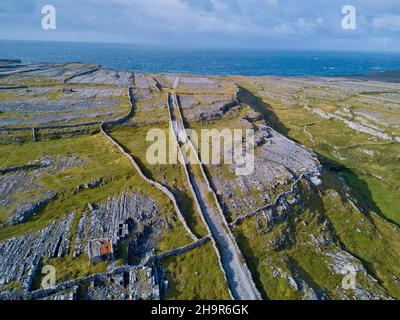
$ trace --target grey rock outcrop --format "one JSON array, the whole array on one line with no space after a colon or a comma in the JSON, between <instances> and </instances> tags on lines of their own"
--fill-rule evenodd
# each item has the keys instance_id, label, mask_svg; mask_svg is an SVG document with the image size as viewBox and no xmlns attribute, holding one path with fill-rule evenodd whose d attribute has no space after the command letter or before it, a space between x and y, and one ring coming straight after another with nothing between
<instances>
[{"instance_id":1,"label":"grey rock outcrop","mask_svg":"<svg viewBox=\"0 0 400 320\"><path fill-rule=\"evenodd\" d=\"M47 227L35 233L30 234L9 239L0 243L0 286L10 283L15 282L21 283L24 291L29 290L33 281L35 274L40 263L41 258L45 257L49 259L57 257L62 257L69 253L71 239L71 235L70 231L74 217L74 213L72 213L59 221L50 223Z\"/></svg>"},{"instance_id":2,"label":"grey rock outcrop","mask_svg":"<svg viewBox=\"0 0 400 320\"><path fill-rule=\"evenodd\" d=\"M100 273L58 284L55 288L42 289L31 292L18 292L14 291L0 292L0 300L74 300L78 299L89 300L156 300L160 299L160 293L159 278L157 270L154 266L150 267L138 266L123 266L106 273Z\"/></svg>"}]
</instances>

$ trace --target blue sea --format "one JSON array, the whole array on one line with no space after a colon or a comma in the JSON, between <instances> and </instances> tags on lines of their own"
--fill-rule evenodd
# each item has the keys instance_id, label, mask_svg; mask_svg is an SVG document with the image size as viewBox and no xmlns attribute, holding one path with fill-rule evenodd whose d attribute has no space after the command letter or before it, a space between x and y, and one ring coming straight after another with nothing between
<instances>
[{"instance_id":1,"label":"blue sea","mask_svg":"<svg viewBox=\"0 0 400 320\"><path fill-rule=\"evenodd\" d=\"M99 64L108 67L135 72L154 73L183 73L217 75L256 75L324 76L363 75L386 71L400 71L400 53L368 53L346 52L302 51L251 49L253 50L237 49L189 49L144 45L58 42L4 41L0 41L0 59L20 59L24 62L87 62Z\"/></svg>"}]
</instances>

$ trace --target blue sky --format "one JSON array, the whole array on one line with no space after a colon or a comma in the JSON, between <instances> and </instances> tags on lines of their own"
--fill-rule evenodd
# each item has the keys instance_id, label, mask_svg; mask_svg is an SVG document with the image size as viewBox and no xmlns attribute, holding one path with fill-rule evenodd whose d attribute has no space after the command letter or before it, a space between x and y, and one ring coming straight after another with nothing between
<instances>
[{"instance_id":1,"label":"blue sky","mask_svg":"<svg viewBox=\"0 0 400 320\"><path fill-rule=\"evenodd\" d=\"M394 0L301 0L119 0L0 0L0 39L27 40L52 40L164 44L189 47L243 47L341 50L383 50L400 51L400 0ZM57 30L45 31L41 28L41 7L48 4L54 5L57 11ZM357 10L357 30L346 31L341 28L341 7L348 4L353 5Z\"/></svg>"}]
</instances>

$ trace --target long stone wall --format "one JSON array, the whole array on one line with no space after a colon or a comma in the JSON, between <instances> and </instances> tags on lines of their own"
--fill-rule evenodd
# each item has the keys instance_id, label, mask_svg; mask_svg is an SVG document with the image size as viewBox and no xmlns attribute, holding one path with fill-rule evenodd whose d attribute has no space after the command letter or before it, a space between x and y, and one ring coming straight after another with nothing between
<instances>
[{"instance_id":1,"label":"long stone wall","mask_svg":"<svg viewBox=\"0 0 400 320\"><path fill-rule=\"evenodd\" d=\"M211 239L214 250L217 256L220 269L223 275L226 282L228 282L227 275L223 267L222 263L222 259L216 244L214 237L212 237L212 233L208 224L205 218L200 204L196 193L194 189L191 181L190 176L183 152L179 144L179 140L177 135L173 127L173 117L171 111L170 102L174 103L169 99L173 99L173 97L170 93L168 96L168 108L170 124L173 135L175 140L178 145L178 151L181 162L184 168L185 175L188 183L189 188L193 196L195 203L197 209L200 214L203 224L204 224ZM233 300L233 295L231 291L229 285L228 287L229 293Z\"/></svg>"},{"instance_id":2,"label":"long stone wall","mask_svg":"<svg viewBox=\"0 0 400 320\"><path fill-rule=\"evenodd\" d=\"M24 132L31 131L32 133L32 141L37 143L38 139L39 131L42 130L54 130L54 133L57 134L57 130L72 129L78 128L77 129L76 131L68 132L73 134L77 132L81 132L86 129L86 133L91 127L100 125L102 123L99 121L92 121L94 122L89 122L76 124L62 125L43 126L27 127L14 127L10 128L0 127L0 132L6 133L6 134L18 132Z\"/></svg>"},{"instance_id":3,"label":"long stone wall","mask_svg":"<svg viewBox=\"0 0 400 320\"><path fill-rule=\"evenodd\" d=\"M179 141L175 131L172 126L173 118L172 113L171 115L171 110L168 106L169 119L170 123L170 129L171 131L178 148L179 161L180 161L184 169L185 174L186 178L187 184L193 197L197 212L200 214L200 217L208 232L208 235L211 235L211 232L205 219L202 213L202 210L196 194L193 188L193 186L191 182L189 173L187 165L185 162L185 157L181 148L179 145ZM169 100L170 96L170 94L168 98Z\"/></svg>"},{"instance_id":4,"label":"long stone wall","mask_svg":"<svg viewBox=\"0 0 400 320\"><path fill-rule=\"evenodd\" d=\"M101 124L103 122L97 121L92 121L94 122L89 122L76 124L62 125L43 126L27 127L22 127L8 128L0 127L0 131L10 132L19 131L32 131L32 129L39 130L63 129L74 128L75 128L87 126L92 126Z\"/></svg>"},{"instance_id":5,"label":"long stone wall","mask_svg":"<svg viewBox=\"0 0 400 320\"><path fill-rule=\"evenodd\" d=\"M89 70L73 75L69 77L64 80L64 83L68 83L68 81L69 81L77 77L78 77L90 74L100 70L101 69L100 65L99 67L95 67Z\"/></svg>"},{"instance_id":6,"label":"long stone wall","mask_svg":"<svg viewBox=\"0 0 400 320\"><path fill-rule=\"evenodd\" d=\"M125 273L130 274L134 274L142 270L146 271L149 277L148 279L148 283L151 287L149 292L154 294L149 298L155 299L155 298L159 299L159 289L158 276L152 266L122 266L105 273L97 273L81 278L75 279L61 283L52 288L40 289L30 292L24 292L20 293L15 291L4 292L0 292L0 300L38 300L47 298L60 293L74 288L78 288L81 284L85 284L87 286L96 281L101 281L109 279ZM130 281L135 282L137 281L136 277L129 276ZM134 283L129 283L133 290ZM132 292L133 295L136 292Z\"/></svg>"},{"instance_id":7,"label":"long stone wall","mask_svg":"<svg viewBox=\"0 0 400 320\"><path fill-rule=\"evenodd\" d=\"M167 188L163 186L159 183L155 181L150 179L144 174L139 166L130 154L117 142L107 133L106 128L109 128L118 124L122 124L133 115L134 111L133 99L132 94L132 87L129 88L130 106L130 110L128 114L120 119L103 122L101 125L101 132L112 144L118 148L120 152L126 156L130 161L140 176L147 182L155 187L167 196L172 202L177 214L180 221L185 229L193 240L197 241L198 239L193 233L187 225L182 213L179 208L176 200L174 196Z\"/></svg>"},{"instance_id":8,"label":"long stone wall","mask_svg":"<svg viewBox=\"0 0 400 320\"><path fill-rule=\"evenodd\" d=\"M47 166L44 164L27 164L25 165L13 167L10 167L2 169L0 169L0 174L5 174L7 173L20 171L24 170L28 170L39 169Z\"/></svg>"},{"instance_id":9,"label":"long stone wall","mask_svg":"<svg viewBox=\"0 0 400 320\"><path fill-rule=\"evenodd\" d=\"M239 274L242 271L244 274L247 284L251 289L252 293L248 292L248 293L243 292L240 294L237 293L237 298L239 298L243 295L251 297L255 299L261 299L261 295L255 285L250 271L248 268L244 258L231 232L228 224L217 197L214 191L211 187L210 183L206 174L204 170L203 165L200 159L197 151L189 138L188 138L185 129L183 133L185 135L185 139L188 143L191 150L194 154L204 180L208 191L213 197L216 208L219 215L223 223L223 229L227 236L231 239L230 244L232 245L231 249L233 250L232 254L236 255L241 262ZM175 94L172 94L172 105L169 105L169 108L175 107L179 121L183 124L183 119L177 99ZM230 283L234 283L235 279L231 279ZM220 262L223 263L221 257L220 255ZM225 271L226 278L228 276Z\"/></svg>"},{"instance_id":10,"label":"long stone wall","mask_svg":"<svg viewBox=\"0 0 400 320\"><path fill-rule=\"evenodd\" d=\"M152 262L156 260L161 260L169 257L176 256L183 254L187 252L203 245L212 239L208 236L203 238L199 240L191 243L185 246L173 249L154 256L150 257L147 263L148 263Z\"/></svg>"}]
</instances>

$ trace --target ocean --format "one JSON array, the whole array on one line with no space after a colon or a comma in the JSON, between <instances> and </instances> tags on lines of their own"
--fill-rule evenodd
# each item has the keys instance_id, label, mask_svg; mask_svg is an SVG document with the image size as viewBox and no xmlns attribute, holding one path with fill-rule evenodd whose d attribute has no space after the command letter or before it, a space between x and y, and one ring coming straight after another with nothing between
<instances>
[{"instance_id":1,"label":"ocean","mask_svg":"<svg viewBox=\"0 0 400 320\"><path fill-rule=\"evenodd\" d=\"M0 59L20 59L24 62L84 62L95 63L107 67L135 72L152 73L183 73L213 75L252 75L257 76L268 75L291 76L327 76L366 75L379 72L400 70L400 53L368 53L346 52L303 51L247 49L186 49L145 45L56 42L8 41L0 41Z\"/></svg>"}]
</instances>

